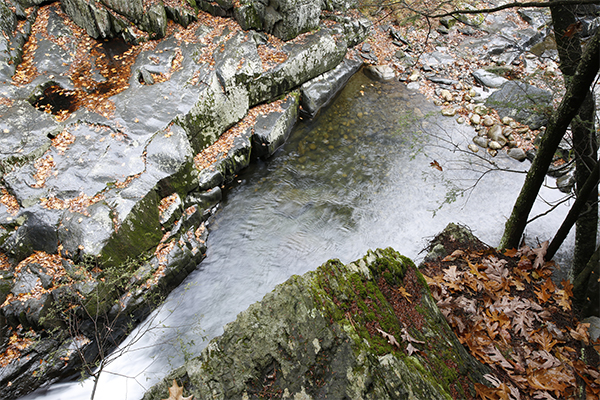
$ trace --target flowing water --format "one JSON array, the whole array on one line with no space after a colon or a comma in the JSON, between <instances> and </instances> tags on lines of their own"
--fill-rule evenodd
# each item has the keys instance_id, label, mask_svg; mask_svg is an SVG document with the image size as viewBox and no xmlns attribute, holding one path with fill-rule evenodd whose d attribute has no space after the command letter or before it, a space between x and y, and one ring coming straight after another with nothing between
<instances>
[{"instance_id":1,"label":"flowing water","mask_svg":"<svg viewBox=\"0 0 600 400\"><path fill-rule=\"evenodd\" d=\"M469 186L480 176L480 163L485 161L469 153L458 151L454 143L464 150L473 134L472 129L458 124L451 118L439 117L421 96L410 92L399 82L379 83L359 73L350 82L333 104L312 121L300 121L288 141L271 159L253 164L228 185L225 197L210 226L207 257L179 288L173 291L165 305L152 316L149 322L166 328L150 328L135 344L108 366L99 383L96 399L140 399L144 391L189 355L205 347L208 340L222 333L224 324L234 320L236 315L293 274L303 274L333 257L347 263L363 256L368 249L390 246L416 260L429 239L452 221L468 225L479 238L491 245L496 245L524 178L523 174L488 172L469 195L449 204L443 204L454 184ZM26 399L83 399L89 397L92 382L60 383L30 395ZM565 206L528 227L529 237L545 239L551 236L566 213ZM494 160L501 166L521 170L528 165L501 156ZM544 200L552 201L562 196L557 190L543 189ZM549 208L541 202L535 206L537 213ZM430 165L435 159L444 170L440 171Z\"/></svg>"}]
</instances>

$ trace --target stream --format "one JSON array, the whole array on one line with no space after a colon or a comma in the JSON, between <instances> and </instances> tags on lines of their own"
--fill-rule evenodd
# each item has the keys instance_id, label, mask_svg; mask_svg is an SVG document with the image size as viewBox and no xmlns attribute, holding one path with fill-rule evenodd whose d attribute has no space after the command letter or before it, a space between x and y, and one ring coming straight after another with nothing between
<instances>
[{"instance_id":1,"label":"stream","mask_svg":"<svg viewBox=\"0 0 600 400\"><path fill-rule=\"evenodd\" d=\"M120 347L125 352L107 366L98 385L97 400L140 399L146 390L191 354L196 354L214 337L222 333L225 324L234 320L236 315L294 274L302 274L335 257L346 263L362 257L368 249L390 247L418 261L429 240L451 222L468 225L483 242L497 246L505 223L524 179L524 174L492 171L486 174L468 194L448 204L444 201L453 185L469 186L480 176L477 156L456 150L450 142L465 150L474 133L471 127L457 124L454 118L443 117L419 94L409 91L399 81L379 83L358 72L335 101L314 120L298 122L286 144L269 160L255 162L226 187L224 198L210 225L207 257L169 297L165 304ZM93 383L88 381L57 383L32 393L22 399L68 400L89 398ZM532 244L551 238L569 207L565 205L527 227L527 234ZM523 171L529 164L510 159L501 153L493 160L500 166ZM567 265L574 241L571 235L558 256ZM543 188L542 197L548 202L563 197L559 190ZM532 215L545 211L549 206L538 200ZM444 170L440 171L430 165L435 159ZM548 179L548 185L554 185L554 179Z\"/></svg>"}]
</instances>

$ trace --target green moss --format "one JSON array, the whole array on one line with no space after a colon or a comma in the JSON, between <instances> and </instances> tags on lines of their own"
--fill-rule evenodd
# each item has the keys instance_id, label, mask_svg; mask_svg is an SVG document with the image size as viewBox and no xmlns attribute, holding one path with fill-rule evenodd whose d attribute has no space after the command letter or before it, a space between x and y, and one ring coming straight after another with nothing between
<instances>
[{"instance_id":1,"label":"green moss","mask_svg":"<svg viewBox=\"0 0 600 400\"><path fill-rule=\"evenodd\" d=\"M157 245L162 237L161 226L159 220L159 211L158 207L159 199L155 190L151 190L144 199L138 202L116 232L112 234L102 252L100 259L102 265L109 266L117 266L126 263L128 259L134 258Z\"/></svg>"},{"instance_id":2,"label":"green moss","mask_svg":"<svg viewBox=\"0 0 600 400\"><path fill-rule=\"evenodd\" d=\"M462 360L465 355L459 351L460 345L439 313L430 307L434 302L422 300L417 304L413 304L414 310L422 314L425 322L423 328L408 327L411 336L426 343L414 345L420 350L409 357L403 349L390 344L387 339L378 333L371 335L372 327L376 327L395 337L400 342L404 325L398 319L393 308L377 284L383 278L389 287L403 286L403 280L409 268L414 270L424 298L430 294L425 280L410 259L400 255L392 249L372 251L361 260L352 263L352 268L345 266L338 260L331 260L320 267L312 276L312 289L315 302L321 308L323 315L340 325L353 341L353 350L357 356L363 354L376 358L390 353L406 365L411 374L419 374L424 380L424 385L413 386L414 394L419 398L418 390L431 390L426 388L436 387L450 398L452 393L464 393L463 382L472 382L477 380ZM437 338L433 343L431 337ZM461 363L460 367L453 362Z\"/></svg>"}]
</instances>

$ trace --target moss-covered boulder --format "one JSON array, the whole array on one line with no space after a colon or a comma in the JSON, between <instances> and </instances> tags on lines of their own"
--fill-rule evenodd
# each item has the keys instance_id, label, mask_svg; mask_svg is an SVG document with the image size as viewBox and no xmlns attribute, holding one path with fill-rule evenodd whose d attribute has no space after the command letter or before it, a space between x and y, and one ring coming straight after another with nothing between
<instances>
[{"instance_id":1,"label":"moss-covered boulder","mask_svg":"<svg viewBox=\"0 0 600 400\"><path fill-rule=\"evenodd\" d=\"M238 316L237 320L227 325L223 335L213 340L201 354L170 374L144 396L144 400L165 398L174 378L184 385L184 395L194 395L196 399L266 398L339 399L447 399L474 397L473 382L483 382L486 369L467 353L449 327L431 297L426 283L412 262L391 249L371 251L362 259L346 265L336 260L329 261L313 272L291 278Z\"/></svg>"}]
</instances>

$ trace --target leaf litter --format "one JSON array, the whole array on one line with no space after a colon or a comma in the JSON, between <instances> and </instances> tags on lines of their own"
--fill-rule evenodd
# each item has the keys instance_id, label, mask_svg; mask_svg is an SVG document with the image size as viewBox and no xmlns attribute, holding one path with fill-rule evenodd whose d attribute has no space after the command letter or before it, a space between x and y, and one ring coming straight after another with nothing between
<instances>
[{"instance_id":1,"label":"leaf litter","mask_svg":"<svg viewBox=\"0 0 600 400\"><path fill-rule=\"evenodd\" d=\"M543 258L547 247L547 242L535 249L527 247L508 250L503 254L482 244L468 249L458 247L451 239L443 244L453 252L444 258L425 262L421 269L440 309L462 344L481 362L490 366L494 372L486 377L491 387L476 384L477 395L483 399L563 399L578 398L598 399L600 394L600 375L598 366L600 339L593 343L588 332L590 324L580 322L574 313L571 301L573 296L571 282L564 281L559 285L552 281L552 271L556 266L554 262L545 262Z\"/></svg>"}]
</instances>

